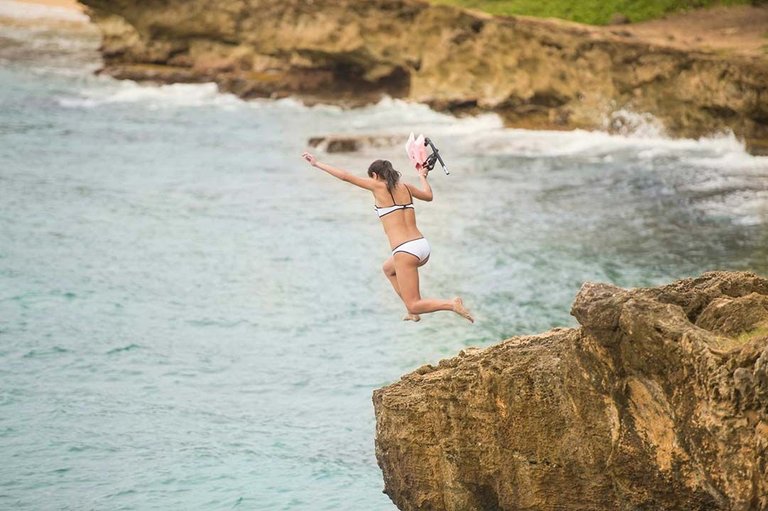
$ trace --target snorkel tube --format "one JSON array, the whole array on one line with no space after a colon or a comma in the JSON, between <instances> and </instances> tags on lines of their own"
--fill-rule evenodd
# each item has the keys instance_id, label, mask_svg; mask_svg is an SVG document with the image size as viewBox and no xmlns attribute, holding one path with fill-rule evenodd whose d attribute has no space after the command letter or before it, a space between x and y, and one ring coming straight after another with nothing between
<instances>
[{"instance_id":1,"label":"snorkel tube","mask_svg":"<svg viewBox=\"0 0 768 511\"><path fill-rule=\"evenodd\" d=\"M439 149L434 145L430 138L426 137L424 142L425 146L429 146L433 153L429 155L424 163L424 167L430 171L434 168L436 161L439 161L441 166L447 176L450 174L447 167L439 153Z\"/></svg>"}]
</instances>

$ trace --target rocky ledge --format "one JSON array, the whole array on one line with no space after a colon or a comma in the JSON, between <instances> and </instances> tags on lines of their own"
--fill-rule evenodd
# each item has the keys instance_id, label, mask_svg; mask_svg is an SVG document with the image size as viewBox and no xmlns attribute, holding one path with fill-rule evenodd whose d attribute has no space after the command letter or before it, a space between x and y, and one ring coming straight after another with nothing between
<instances>
[{"instance_id":1,"label":"rocky ledge","mask_svg":"<svg viewBox=\"0 0 768 511\"><path fill-rule=\"evenodd\" d=\"M695 510L768 510L768 280L749 273L713 272L658 288L626 290L608 284L584 284L571 308L581 327L555 329L543 334L513 338L487 349L468 349L436 366L425 366L373 394L376 416L376 455L384 476L385 491L401 510Z\"/></svg>"},{"instance_id":2,"label":"rocky ledge","mask_svg":"<svg viewBox=\"0 0 768 511\"><path fill-rule=\"evenodd\" d=\"M378 100L383 94L430 104L433 108L459 113L498 112L510 126L537 128L623 128L611 122L611 113L624 109L656 115L671 135L698 137L730 128L756 152L768 151L768 58L711 51L691 51L647 42L626 30L520 17L499 17L419 0L82 0L103 35L104 71L117 77L161 81L216 81L223 90L245 97L296 95L310 102L320 101L356 105Z\"/></svg>"}]
</instances>

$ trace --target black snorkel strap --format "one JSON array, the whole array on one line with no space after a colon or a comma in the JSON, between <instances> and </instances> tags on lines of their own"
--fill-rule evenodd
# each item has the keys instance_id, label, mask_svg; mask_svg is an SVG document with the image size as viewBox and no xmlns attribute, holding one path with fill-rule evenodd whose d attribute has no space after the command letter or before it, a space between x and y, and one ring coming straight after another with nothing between
<instances>
[{"instance_id":1,"label":"black snorkel strap","mask_svg":"<svg viewBox=\"0 0 768 511\"><path fill-rule=\"evenodd\" d=\"M439 161L446 175L450 175L448 169L444 162L439 153L439 149L434 145L430 138L425 138L424 145L428 146L432 149L432 153L427 158L423 166L430 171L434 168L436 161Z\"/></svg>"}]
</instances>

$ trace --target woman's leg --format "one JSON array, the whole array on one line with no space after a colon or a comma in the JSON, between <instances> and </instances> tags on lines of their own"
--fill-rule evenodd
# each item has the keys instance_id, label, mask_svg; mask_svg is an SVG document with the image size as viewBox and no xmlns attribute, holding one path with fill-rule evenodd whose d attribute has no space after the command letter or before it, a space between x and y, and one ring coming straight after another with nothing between
<instances>
[{"instance_id":1,"label":"woman's leg","mask_svg":"<svg viewBox=\"0 0 768 511\"><path fill-rule=\"evenodd\" d=\"M396 275L396 269L394 259L391 255L384 263L382 267L383 272L390 282L397 295L402 299L399 288ZM419 315L407 312L403 319L405 321L419 321L420 319Z\"/></svg>"},{"instance_id":2,"label":"woman's leg","mask_svg":"<svg viewBox=\"0 0 768 511\"><path fill-rule=\"evenodd\" d=\"M428 313L442 310L455 312L473 323L475 321L469 312L464 306L462 300L458 297L453 300L433 299L425 299L420 297L418 269L419 263L418 258L408 253L398 252L394 256L399 294L405 303L409 313L414 314Z\"/></svg>"},{"instance_id":3,"label":"woman's leg","mask_svg":"<svg viewBox=\"0 0 768 511\"><path fill-rule=\"evenodd\" d=\"M390 256L384 263L382 266L382 270L390 282L394 290L398 296L402 298L400 292L396 276L396 269L394 261L394 257Z\"/></svg>"}]
</instances>

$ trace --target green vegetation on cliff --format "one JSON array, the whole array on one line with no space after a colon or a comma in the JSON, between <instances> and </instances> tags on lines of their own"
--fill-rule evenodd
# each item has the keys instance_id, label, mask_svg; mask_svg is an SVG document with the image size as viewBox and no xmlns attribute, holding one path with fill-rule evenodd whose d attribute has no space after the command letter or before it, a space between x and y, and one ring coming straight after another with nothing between
<instances>
[{"instance_id":1,"label":"green vegetation on cliff","mask_svg":"<svg viewBox=\"0 0 768 511\"><path fill-rule=\"evenodd\" d=\"M754 3L749 0L585 0L550 0L543 2L539 0L431 0L435 3L453 5L485 11L497 15L522 15L559 18L576 22L599 25L609 24L614 16L624 16L632 23L661 17L667 14L693 9L718 5L727 6Z\"/></svg>"}]
</instances>

